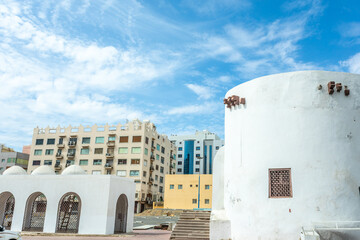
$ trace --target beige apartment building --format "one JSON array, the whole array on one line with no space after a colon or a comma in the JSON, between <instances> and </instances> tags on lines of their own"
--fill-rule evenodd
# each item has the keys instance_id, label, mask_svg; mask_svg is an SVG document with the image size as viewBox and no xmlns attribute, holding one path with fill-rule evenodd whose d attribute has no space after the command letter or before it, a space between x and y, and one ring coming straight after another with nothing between
<instances>
[{"instance_id":1,"label":"beige apartment building","mask_svg":"<svg viewBox=\"0 0 360 240\"><path fill-rule=\"evenodd\" d=\"M175 167L176 147L171 143L166 135L162 135L157 133L155 125L147 121L134 120L125 124L97 126L99 125L72 127L74 126L52 128L48 127L43 129L37 128L34 129L28 171L29 173L39 166L44 165L52 166L57 174L60 174L66 167L74 164L79 165L89 174L110 174L125 177L133 178L136 184L135 205L135 212L140 212L147 208L151 208L154 201L163 201L164 195L165 174L175 174Z\"/></svg>"}]
</instances>

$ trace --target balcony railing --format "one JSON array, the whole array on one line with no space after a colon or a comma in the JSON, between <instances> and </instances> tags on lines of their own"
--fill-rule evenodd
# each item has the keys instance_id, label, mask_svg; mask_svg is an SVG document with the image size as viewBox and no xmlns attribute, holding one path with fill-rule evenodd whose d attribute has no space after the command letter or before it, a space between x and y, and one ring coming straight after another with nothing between
<instances>
[{"instance_id":1,"label":"balcony railing","mask_svg":"<svg viewBox=\"0 0 360 240\"><path fill-rule=\"evenodd\" d=\"M65 146L66 145L62 143L60 144L61 143L57 144L57 147L60 148L64 148Z\"/></svg>"},{"instance_id":2,"label":"balcony railing","mask_svg":"<svg viewBox=\"0 0 360 240\"><path fill-rule=\"evenodd\" d=\"M57 159L62 159L63 157L64 156L60 153L61 154L57 153L56 156Z\"/></svg>"},{"instance_id":3,"label":"balcony railing","mask_svg":"<svg viewBox=\"0 0 360 240\"><path fill-rule=\"evenodd\" d=\"M67 156L69 158L74 158L75 157L75 153L68 153Z\"/></svg>"},{"instance_id":4,"label":"balcony railing","mask_svg":"<svg viewBox=\"0 0 360 240\"><path fill-rule=\"evenodd\" d=\"M106 153L106 158L113 158L114 157L114 153Z\"/></svg>"},{"instance_id":5,"label":"balcony railing","mask_svg":"<svg viewBox=\"0 0 360 240\"><path fill-rule=\"evenodd\" d=\"M55 164L54 168L56 169L54 170L61 170L62 169L62 165L58 164Z\"/></svg>"},{"instance_id":6,"label":"balcony railing","mask_svg":"<svg viewBox=\"0 0 360 240\"><path fill-rule=\"evenodd\" d=\"M69 141L69 144L68 142L69 147L75 147L76 145L76 141Z\"/></svg>"},{"instance_id":7,"label":"balcony railing","mask_svg":"<svg viewBox=\"0 0 360 240\"><path fill-rule=\"evenodd\" d=\"M111 163L105 163L104 168L107 170L111 170L113 167Z\"/></svg>"},{"instance_id":8,"label":"balcony railing","mask_svg":"<svg viewBox=\"0 0 360 240\"><path fill-rule=\"evenodd\" d=\"M108 141L107 144L108 147L113 147L111 148L115 147L115 141Z\"/></svg>"}]
</instances>

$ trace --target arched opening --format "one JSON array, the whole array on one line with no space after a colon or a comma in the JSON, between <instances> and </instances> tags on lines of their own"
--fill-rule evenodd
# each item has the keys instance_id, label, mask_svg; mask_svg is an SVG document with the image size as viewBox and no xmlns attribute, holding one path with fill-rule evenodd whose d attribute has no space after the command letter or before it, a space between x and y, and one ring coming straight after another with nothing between
<instances>
[{"instance_id":1,"label":"arched opening","mask_svg":"<svg viewBox=\"0 0 360 240\"><path fill-rule=\"evenodd\" d=\"M116 207L115 218L115 224L114 233L124 233L126 232L127 222L128 202L128 200L125 194L121 194L117 201Z\"/></svg>"},{"instance_id":2,"label":"arched opening","mask_svg":"<svg viewBox=\"0 0 360 240\"><path fill-rule=\"evenodd\" d=\"M40 192L36 192L29 196L28 200L27 200L24 218L23 227L23 231L33 231L42 232L43 230L45 218L47 202L45 195Z\"/></svg>"},{"instance_id":3,"label":"arched opening","mask_svg":"<svg viewBox=\"0 0 360 240\"><path fill-rule=\"evenodd\" d=\"M75 193L66 193L61 199L59 203L57 220L56 231L56 232L67 233L77 233L78 231L80 217L81 207L81 200L79 196Z\"/></svg>"},{"instance_id":4,"label":"arched opening","mask_svg":"<svg viewBox=\"0 0 360 240\"><path fill-rule=\"evenodd\" d=\"M0 194L0 224L6 228L8 230L12 229L11 228L12 221L14 210L15 203L15 199L12 193L8 192L4 192Z\"/></svg>"}]
</instances>

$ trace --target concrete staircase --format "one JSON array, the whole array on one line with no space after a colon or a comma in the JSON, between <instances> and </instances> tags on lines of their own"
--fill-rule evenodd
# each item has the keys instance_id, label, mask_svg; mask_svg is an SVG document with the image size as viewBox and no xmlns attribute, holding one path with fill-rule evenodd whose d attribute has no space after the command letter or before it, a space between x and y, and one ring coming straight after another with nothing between
<instances>
[{"instance_id":1,"label":"concrete staircase","mask_svg":"<svg viewBox=\"0 0 360 240\"><path fill-rule=\"evenodd\" d=\"M170 238L172 240L182 240L186 239L203 240L209 240L210 238L209 234L210 228L210 217L211 211L184 211L181 215L174 229Z\"/></svg>"}]
</instances>

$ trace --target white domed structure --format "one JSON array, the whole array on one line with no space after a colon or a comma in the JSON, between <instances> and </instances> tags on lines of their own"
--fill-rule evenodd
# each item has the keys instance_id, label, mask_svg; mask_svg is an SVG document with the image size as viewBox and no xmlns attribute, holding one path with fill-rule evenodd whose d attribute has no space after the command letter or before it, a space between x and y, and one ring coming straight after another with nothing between
<instances>
[{"instance_id":1,"label":"white domed structure","mask_svg":"<svg viewBox=\"0 0 360 240\"><path fill-rule=\"evenodd\" d=\"M27 175L26 171L21 167L19 166L13 166L9 168L3 172L3 175Z\"/></svg>"},{"instance_id":2,"label":"white domed structure","mask_svg":"<svg viewBox=\"0 0 360 240\"><path fill-rule=\"evenodd\" d=\"M61 175L85 175L86 173L80 166L76 165L72 165L68 167L64 169L64 170Z\"/></svg>"},{"instance_id":3,"label":"white domed structure","mask_svg":"<svg viewBox=\"0 0 360 240\"><path fill-rule=\"evenodd\" d=\"M45 165L41 166L35 169L31 174L32 175L55 175L55 173L53 169L49 166L48 165Z\"/></svg>"}]
</instances>

